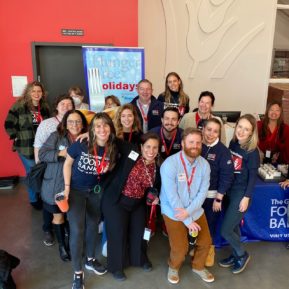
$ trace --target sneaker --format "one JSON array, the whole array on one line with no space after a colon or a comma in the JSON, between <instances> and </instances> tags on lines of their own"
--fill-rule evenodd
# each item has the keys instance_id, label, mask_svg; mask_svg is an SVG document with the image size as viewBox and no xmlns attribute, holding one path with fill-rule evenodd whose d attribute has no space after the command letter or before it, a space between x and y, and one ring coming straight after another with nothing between
<instances>
[{"instance_id":1,"label":"sneaker","mask_svg":"<svg viewBox=\"0 0 289 289\"><path fill-rule=\"evenodd\" d=\"M80 273L78 274L74 274L74 278L73 282L72 289L85 289L84 284L84 273Z\"/></svg>"},{"instance_id":2,"label":"sneaker","mask_svg":"<svg viewBox=\"0 0 289 289\"><path fill-rule=\"evenodd\" d=\"M143 270L146 272L148 272L152 271L152 263L149 261L145 262L143 265Z\"/></svg>"},{"instance_id":3,"label":"sneaker","mask_svg":"<svg viewBox=\"0 0 289 289\"><path fill-rule=\"evenodd\" d=\"M126 276L123 271L117 271L113 273L113 277L117 280L119 281L123 281L126 280Z\"/></svg>"},{"instance_id":4,"label":"sneaker","mask_svg":"<svg viewBox=\"0 0 289 289\"><path fill-rule=\"evenodd\" d=\"M169 267L168 272L167 278L168 280L171 284L175 284L179 283L179 279L180 281L178 271L179 270L173 269Z\"/></svg>"},{"instance_id":5,"label":"sneaker","mask_svg":"<svg viewBox=\"0 0 289 289\"><path fill-rule=\"evenodd\" d=\"M43 242L46 246L50 246L54 245L55 241L54 242L54 237L51 231L46 231L48 232L44 232L44 237Z\"/></svg>"},{"instance_id":6,"label":"sneaker","mask_svg":"<svg viewBox=\"0 0 289 289\"><path fill-rule=\"evenodd\" d=\"M205 267L203 270L199 270L193 269L191 270L198 275L203 281L210 283L214 281L214 277Z\"/></svg>"},{"instance_id":7,"label":"sneaker","mask_svg":"<svg viewBox=\"0 0 289 289\"><path fill-rule=\"evenodd\" d=\"M237 274L243 272L246 267L250 259L250 256L246 251L245 254L242 256L235 259L235 262L233 267L231 271L233 272L231 273Z\"/></svg>"},{"instance_id":8,"label":"sneaker","mask_svg":"<svg viewBox=\"0 0 289 289\"><path fill-rule=\"evenodd\" d=\"M226 268L233 266L235 262L235 259L234 255L231 255L227 258L223 259L220 261L219 261L218 265L219 263L219 266Z\"/></svg>"},{"instance_id":9,"label":"sneaker","mask_svg":"<svg viewBox=\"0 0 289 289\"><path fill-rule=\"evenodd\" d=\"M104 275L107 271L106 267L99 263L97 259L90 259L92 260L87 260L85 266L86 269L89 270L93 271L95 274L100 275Z\"/></svg>"}]
</instances>

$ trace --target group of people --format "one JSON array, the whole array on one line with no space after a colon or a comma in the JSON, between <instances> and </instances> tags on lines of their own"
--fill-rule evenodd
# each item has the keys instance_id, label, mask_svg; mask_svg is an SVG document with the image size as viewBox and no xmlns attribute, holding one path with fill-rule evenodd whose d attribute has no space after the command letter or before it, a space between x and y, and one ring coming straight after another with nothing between
<instances>
[{"instance_id":1,"label":"group of people","mask_svg":"<svg viewBox=\"0 0 289 289\"><path fill-rule=\"evenodd\" d=\"M260 161L259 148L264 154L264 161L289 163L288 127L282 119L282 106L277 102L269 105L264 118L259 124L251 114L245 114L237 121L233 137L227 149L223 122L211 112L215 101L215 95L207 90L199 95L197 111L190 112L188 95L184 92L182 81L177 73L173 72L166 77L165 90L158 98L154 98L152 83L146 79L140 81L137 86L138 95L129 103L122 105L112 96L107 96L104 111L96 113L89 124L81 110L88 108L83 104L84 92L78 87L71 88L68 93L57 98L54 107L54 114L51 118L45 98L45 90L40 82L29 83L20 99L9 110L4 126L13 142L13 149L18 153L27 173L38 161L47 162L41 192L35 192L28 188L30 204L37 209L43 208L43 228L46 246L53 245L53 230L58 241L60 258L64 261L71 260L74 272L73 289L84 289L83 256L85 256L85 268L101 276L109 270L117 280L126 280L125 270L126 266L137 266L151 272L152 266L147 253L147 243L152 234L150 224L154 210L160 205L163 222L170 246L167 280L174 285L180 281L179 271L189 250L189 237L193 235L196 239L194 249L190 252L192 271L206 282L214 282L214 276L208 271L208 257L214 255L214 239L216 235L216 225L221 211L225 211L221 227L221 234L232 248L232 254L218 263L222 267L230 267L233 274L238 274L245 269L251 257L240 240L238 227L250 203ZM99 220L103 220L107 237L107 268L98 261L95 254ZM55 195L62 192L70 205L67 214L63 213L55 203ZM112 119L105 111L117 106L115 114ZM281 184L285 188L289 185L288 181Z\"/></svg>"}]
</instances>

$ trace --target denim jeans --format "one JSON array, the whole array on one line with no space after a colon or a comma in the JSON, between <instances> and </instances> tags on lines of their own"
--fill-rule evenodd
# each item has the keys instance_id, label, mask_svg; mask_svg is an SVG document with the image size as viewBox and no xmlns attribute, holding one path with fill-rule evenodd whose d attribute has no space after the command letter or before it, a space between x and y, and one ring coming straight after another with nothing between
<instances>
[{"instance_id":1,"label":"denim jeans","mask_svg":"<svg viewBox=\"0 0 289 289\"><path fill-rule=\"evenodd\" d=\"M238 256L242 256L246 253L243 245L240 239L240 232L239 225L245 213L239 211L239 206L240 202L244 196L244 191L236 189L231 189L227 194L224 204L225 206L225 214L222 225L221 230L221 234L224 239L228 241L231 246L233 250L233 254Z\"/></svg>"},{"instance_id":2,"label":"denim jeans","mask_svg":"<svg viewBox=\"0 0 289 289\"><path fill-rule=\"evenodd\" d=\"M19 157L23 164L26 172L26 176L30 171L31 169L35 164L35 160L33 159L29 159L22 155L23 154L18 153ZM37 193L32 190L31 188L27 187L28 192L29 196L29 200L32 204L32 202L36 202L38 199Z\"/></svg>"}]
</instances>

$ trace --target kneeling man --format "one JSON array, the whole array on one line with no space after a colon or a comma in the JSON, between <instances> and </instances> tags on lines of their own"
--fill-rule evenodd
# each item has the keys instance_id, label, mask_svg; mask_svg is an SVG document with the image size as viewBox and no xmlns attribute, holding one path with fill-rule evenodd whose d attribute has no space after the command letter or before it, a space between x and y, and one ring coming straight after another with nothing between
<instances>
[{"instance_id":1,"label":"kneeling man","mask_svg":"<svg viewBox=\"0 0 289 289\"><path fill-rule=\"evenodd\" d=\"M188 128L183 132L182 141L182 150L166 159L161 168L162 187L160 196L162 213L164 218L168 234L170 245L170 255L168 263L169 267L168 274L168 281L173 284L179 283L179 270L184 260L189 248L188 233L193 233L198 234L195 247L194 254L191 261L192 271L202 278L206 282L214 282L214 277L205 267L205 262L212 242L206 218L202 206L208 191L210 180L210 167L207 161L201 156L202 140L202 135L200 131L194 128Z\"/></svg>"}]
</instances>

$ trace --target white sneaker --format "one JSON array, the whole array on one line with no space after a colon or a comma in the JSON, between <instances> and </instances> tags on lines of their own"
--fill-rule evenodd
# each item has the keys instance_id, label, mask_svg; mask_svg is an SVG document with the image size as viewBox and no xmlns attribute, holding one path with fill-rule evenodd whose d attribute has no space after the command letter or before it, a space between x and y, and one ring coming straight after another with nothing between
<instances>
[{"instance_id":1,"label":"white sneaker","mask_svg":"<svg viewBox=\"0 0 289 289\"><path fill-rule=\"evenodd\" d=\"M168 269L168 273L167 277L168 281L172 284L176 284L179 283L179 277L178 270L174 269L173 269L169 267Z\"/></svg>"},{"instance_id":2,"label":"white sneaker","mask_svg":"<svg viewBox=\"0 0 289 289\"><path fill-rule=\"evenodd\" d=\"M214 277L205 267L203 270L199 270L193 269L191 270L198 275L202 280L209 283L214 282Z\"/></svg>"}]
</instances>

